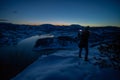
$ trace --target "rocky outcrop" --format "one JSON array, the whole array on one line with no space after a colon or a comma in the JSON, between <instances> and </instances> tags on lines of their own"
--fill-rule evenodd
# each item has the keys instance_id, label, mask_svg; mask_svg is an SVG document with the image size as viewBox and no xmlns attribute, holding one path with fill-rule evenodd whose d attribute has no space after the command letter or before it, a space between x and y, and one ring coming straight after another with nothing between
<instances>
[{"instance_id":1,"label":"rocky outcrop","mask_svg":"<svg viewBox=\"0 0 120 80\"><path fill-rule=\"evenodd\" d=\"M58 37L48 38L38 39L35 44L34 49L35 50L49 49L58 49L61 48L59 49L73 48L77 47L77 45L76 47L77 43L75 39L69 36L60 36Z\"/></svg>"}]
</instances>

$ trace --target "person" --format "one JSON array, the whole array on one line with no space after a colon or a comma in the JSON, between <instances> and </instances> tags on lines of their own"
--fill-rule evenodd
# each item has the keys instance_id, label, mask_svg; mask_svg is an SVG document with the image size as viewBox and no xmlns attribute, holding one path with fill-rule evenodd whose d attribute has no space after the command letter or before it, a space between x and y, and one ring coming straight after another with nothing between
<instances>
[{"instance_id":1,"label":"person","mask_svg":"<svg viewBox=\"0 0 120 80\"><path fill-rule=\"evenodd\" d=\"M80 40L80 42L78 46L79 46L79 56L81 59L81 53L84 47L86 53L85 54L84 60L87 61L88 61L88 41L90 33L89 28L89 26L86 27L86 28L78 33L78 37ZM80 34L80 32L81 32L81 33Z\"/></svg>"}]
</instances>

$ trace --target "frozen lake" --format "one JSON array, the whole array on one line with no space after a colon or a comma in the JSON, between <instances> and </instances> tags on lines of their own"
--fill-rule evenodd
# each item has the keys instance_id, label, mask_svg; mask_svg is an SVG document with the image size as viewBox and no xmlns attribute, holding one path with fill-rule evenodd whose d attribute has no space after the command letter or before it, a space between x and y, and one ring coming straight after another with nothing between
<instances>
[{"instance_id":1,"label":"frozen lake","mask_svg":"<svg viewBox=\"0 0 120 80\"><path fill-rule=\"evenodd\" d=\"M16 45L12 46L8 46L0 47L0 59L2 67L2 73L3 75L6 79L12 77L21 71L26 67L36 60L37 58L41 56L41 52L35 52L32 50L37 40L41 38L52 37L53 37L53 35L45 34L47 35L42 35L38 36L40 35L33 36L29 38L27 38L21 41ZM9 76L6 76L7 75Z\"/></svg>"}]
</instances>

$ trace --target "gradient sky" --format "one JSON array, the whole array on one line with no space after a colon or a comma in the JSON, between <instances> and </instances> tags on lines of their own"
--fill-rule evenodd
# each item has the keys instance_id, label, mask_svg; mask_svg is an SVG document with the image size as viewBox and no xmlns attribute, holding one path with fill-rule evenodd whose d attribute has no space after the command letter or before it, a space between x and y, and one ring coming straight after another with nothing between
<instances>
[{"instance_id":1,"label":"gradient sky","mask_svg":"<svg viewBox=\"0 0 120 80\"><path fill-rule=\"evenodd\" d=\"M116 26L120 26L120 0L0 0L0 21L6 22L10 22L20 24L46 24L44 23L50 24L67 25L71 24L75 24L95 26L105 26L109 25Z\"/></svg>"}]
</instances>

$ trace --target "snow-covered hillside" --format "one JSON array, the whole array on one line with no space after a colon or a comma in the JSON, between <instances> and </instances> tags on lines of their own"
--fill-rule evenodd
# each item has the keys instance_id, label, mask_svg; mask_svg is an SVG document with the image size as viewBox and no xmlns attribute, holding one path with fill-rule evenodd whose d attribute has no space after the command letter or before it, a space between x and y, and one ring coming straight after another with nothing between
<instances>
[{"instance_id":1,"label":"snow-covered hillside","mask_svg":"<svg viewBox=\"0 0 120 80\"><path fill-rule=\"evenodd\" d=\"M37 60L32 64L26 68L26 69L16 76L17 77L12 78L12 80L107 80L105 79L112 80L119 80L120 78L119 73L120 75L120 71L115 70L111 68L102 68L95 64L99 61L95 59L95 58L99 57L100 59L99 52L95 49L97 48L91 48L90 50L89 57L89 61L84 61L84 59L82 58L78 58L78 50L60 50L50 55L44 55ZM82 55L83 58L85 56L83 55ZM84 54L84 52L82 53Z\"/></svg>"},{"instance_id":2,"label":"snow-covered hillside","mask_svg":"<svg viewBox=\"0 0 120 80\"><path fill-rule=\"evenodd\" d=\"M119 70L120 66L119 62L120 58L119 56L116 59L116 55L120 55L119 54L119 50L118 50L119 45L113 47L114 45L113 44L120 41L118 36L120 36L120 28L116 27L95 27L97 28L92 27L90 28L89 49L90 50L89 55L89 61L84 61L84 52L83 51L82 58L78 58L79 49L78 46L79 40L76 38L79 30L84 28L83 27L83 26L78 25L64 26L56 26L48 24L46 24L38 26L18 25L12 24L0 24L0 54L0 65L2 65L2 74L4 75L5 79L20 80L107 80L105 79L114 80L119 80L120 78L119 76L120 72ZM115 56L112 57L112 63L111 61L111 57L107 56L101 53L107 53L110 55L112 54L107 52L110 52L105 50L110 49ZM113 51L116 50L117 49L118 51L116 51L118 54L117 54Z\"/></svg>"}]
</instances>

